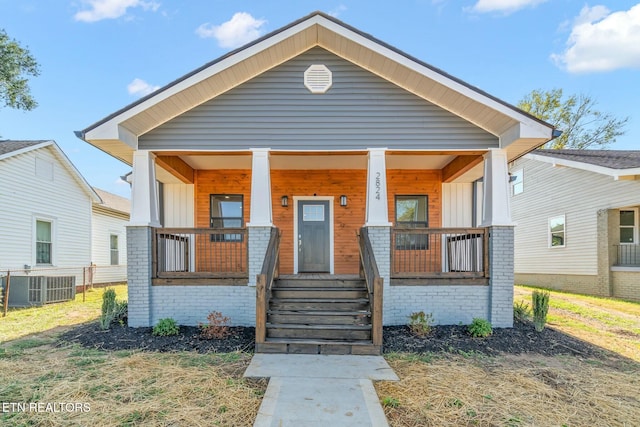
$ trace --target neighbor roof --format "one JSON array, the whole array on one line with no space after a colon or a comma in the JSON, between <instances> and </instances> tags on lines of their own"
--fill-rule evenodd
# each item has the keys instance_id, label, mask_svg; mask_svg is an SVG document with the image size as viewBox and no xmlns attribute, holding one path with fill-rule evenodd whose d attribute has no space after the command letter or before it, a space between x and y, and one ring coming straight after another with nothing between
<instances>
[{"instance_id":1,"label":"neighbor roof","mask_svg":"<svg viewBox=\"0 0 640 427\"><path fill-rule=\"evenodd\" d=\"M303 53L313 47L320 47L365 69L499 137L503 146L508 148L511 160L555 137L553 126L458 79L332 17L320 12L315 12L205 65L149 95L95 123L82 131L76 132L77 136L117 158L131 165L133 151L137 149L139 137L177 116L198 106Z\"/></svg>"},{"instance_id":2,"label":"neighbor roof","mask_svg":"<svg viewBox=\"0 0 640 427\"><path fill-rule=\"evenodd\" d=\"M532 152L526 156L528 158L553 164L553 165L562 166L585 170L611 176L615 179L629 179L636 176L640 176L640 150L603 150L549 149L540 149Z\"/></svg>"},{"instance_id":3,"label":"neighbor roof","mask_svg":"<svg viewBox=\"0 0 640 427\"><path fill-rule=\"evenodd\" d=\"M619 169L640 168L640 150L589 150L567 149L541 149L533 152L533 153L565 160L580 162L613 169Z\"/></svg>"},{"instance_id":4,"label":"neighbor roof","mask_svg":"<svg viewBox=\"0 0 640 427\"><path fill-rule=\"evenodd\" d=\"M116 211L129 215L130 213L131 205L130 200L126 198L94 187L95 192L99 195L102 200L101 206Z\"/></svg>"},{"instance_id":5,"label":"neighbor roof","mask_svg":"<svg viewBox=\"0 0 640 427\"><path fill-rule=\"evenodd\" d=\"M37 145L45 143L50 142L49 140L2 140L0 143L0 158L9 157L8 154L13 155L17 154L17 152L33 147Z\"/></svg>"},{"instance_id":6,"label":"neighbor roof","mask_svg":"<svg viewBox=\"0 0 640 427\"><path fill-rule=\"evenodd\" d=\"M57 144L52 140L4 140L0 142L0 160L1 160L40 149L50 148L59 161L67 170L87 193L94 203L100 203L101 199L90 185Z\"/></svg>"}]
</instances>

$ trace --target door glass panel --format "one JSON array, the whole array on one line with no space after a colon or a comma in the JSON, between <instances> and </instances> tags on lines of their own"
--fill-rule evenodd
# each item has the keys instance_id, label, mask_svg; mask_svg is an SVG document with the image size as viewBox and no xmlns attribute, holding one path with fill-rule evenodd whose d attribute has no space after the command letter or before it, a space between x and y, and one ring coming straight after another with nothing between
<instances>
[{"instance_id":1,"label":"door glass panel","mask_svg":"<svg viewBox=\"0 0 640 427\"><path fill-rule=\"evenodd\" d=\"M623 226L634 226L635 224L635 219L634 217L635 211L620 211L620 225Z\"/></svg>"},{"instance_id":2,"label":"door glass panel","mask_svg":"<svg viewBox=\"0 0 640 427\"><path fill-rule=\"evenodd\" d=\"M620 228L620 243L634 243L634 229L632 228Z\"/></svg>"},{"instance_id":3,"label":"door glass panel","mask_svg":"<svg viewBox=\"0 0 640 427\"><path fill-rule=\"evenodd\" d=\"M303 205L303 221L324 221L324 205Z\"/></svg>"}]
</instances>

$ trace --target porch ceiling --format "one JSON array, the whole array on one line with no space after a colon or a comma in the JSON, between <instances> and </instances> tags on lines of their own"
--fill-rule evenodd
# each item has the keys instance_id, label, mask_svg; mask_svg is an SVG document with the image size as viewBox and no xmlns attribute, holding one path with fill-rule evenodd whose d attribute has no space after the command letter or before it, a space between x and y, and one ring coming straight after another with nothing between
<instances>
[{"instance_id":1,"label":"porch ceiling","mask_svg":"<svg viewBox=\"0 0 640 427\"><path fill-rule=\"evenodd\" d=\"M312 47L319 46L467 120L492 134L500 137L502 146L509 149L509 158L515 158L552 138L552 127L494 97L359 31L321 13L315 13L210 63L78 133L79 137L131 165L133 151L137 148L138 137L179 115L299 55Z\"/></svg>"}]
</instances>

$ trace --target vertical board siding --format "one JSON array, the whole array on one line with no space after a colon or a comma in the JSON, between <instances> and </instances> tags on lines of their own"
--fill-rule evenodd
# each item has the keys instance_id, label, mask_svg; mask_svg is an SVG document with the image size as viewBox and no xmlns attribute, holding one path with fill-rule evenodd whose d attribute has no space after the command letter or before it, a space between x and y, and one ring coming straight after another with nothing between
<instances>
[{"instance_id":1,"label":"vertical board siding","mask_svg":"<svg viewBox=\"0 0 640 427\"><path fill-rule=\"evenodd\" d=\"M2 223L0 230L0 269L21 268L26 264L36 268L35 263L34 216L41 216L54 222L53 246L55 267L75 267L77 270L56 273L66 275L77 275L80 270L76 283L81 283L81 266L88 266L91 260L91 199L85 190L59 160L52 149L47 147L4 159L0 163L0 216ZM36 176L36 160L53 163L53 180L44 179Z\"/></svg>"},{"instance_id":2,"label":"vertical board siding","mask_svg":"<svg viewBox=\"0 0 640 427\"><path fill-rule=\"evenodd\" d=\"M321 48L314 48L301 55L175 118L140 137L139 145L141 149L175 149L178 145L182 149L233 149L253 147L270 147L276 149L345 149L381 147L417 149L426 148L473 149L499 146L497 138L467 121ZM326 94L312 94L303 86L303 72L312 64L324 64L332 71L333 84Z\"/></svg>"},{"instance_id":3,"label":"vertical board siding","mask_svg":"<svg viewBox=\"0 0 640 427\"><path fill-rule=\"evenodd\" d=\"M592 172L565 167L555 167L549 163L523 158L513 163L511 170L524 169L524 192L511 197L512 216L517 225L515 229L515 273L593 275L597 274L597 211L636 205L640 202L640 181L615 181L612 177ZM566 237L566 248L550 248L548 241L548 218L558 215L565 215Z\"/></svg>"},{"instance_id":4,"label":"vertical board siding","mask_svg":"<svg viewBox=\"0 0 640 427\"><path fill-rule=\"evenodd\" d=\"M473 183L443 183L442 188L442 227L469 227L473 226L472 221L472 189Z\"/></svg>"},{"instance_id":5,"label":"vertical board siding","mask_svg":"<svg viewBox=\"0 0 640 427\"><path fill-rule=\"evenodd\" d=\"M194 227L194 184L164 184L164 227Z\"/></svg>"}]
</instances>

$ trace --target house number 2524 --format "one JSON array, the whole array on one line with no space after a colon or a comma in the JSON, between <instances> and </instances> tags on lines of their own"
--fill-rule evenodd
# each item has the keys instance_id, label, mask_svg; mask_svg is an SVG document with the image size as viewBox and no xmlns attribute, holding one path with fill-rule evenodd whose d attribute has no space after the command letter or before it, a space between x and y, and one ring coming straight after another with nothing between
<instances>
[{"instance_id":1,"label":"house number 2524","mask_svg":"<svg viewBox=\"0 0 640 427\"><path fill-rule=\"evenodd\" d=\"M376 190L376 194L375 198L378 200L382 199L381 198L381 174L380 172L376 172L375 185Z\"/></svg>"}]
</instances>

